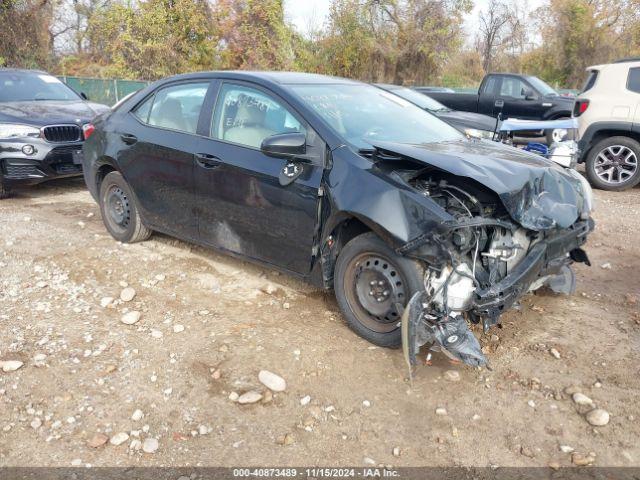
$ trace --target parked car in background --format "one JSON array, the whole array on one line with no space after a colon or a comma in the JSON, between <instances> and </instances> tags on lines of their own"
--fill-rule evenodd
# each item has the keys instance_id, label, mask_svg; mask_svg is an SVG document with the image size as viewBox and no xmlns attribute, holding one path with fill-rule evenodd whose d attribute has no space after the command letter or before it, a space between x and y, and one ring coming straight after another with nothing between
<instances>
[{"instance_id":1,"label":"parked car in background","mask_svg":"<svg viewBox=\"0 0 640 480\"><path fill-rule=\"evenodd\" d=\"M476 113L468 112L461 112L450 109L432 98L413 89L402 86L387 84L374 84L378 87L396 95L416 105L450 124L467 135L481 138L492 139L498 122L492 117Z\"/></svg>"},{"instance_id":2,"label":"parked car in background","mask_svg":"<svg viewBox=\"0 0 640 480\"><path fill-rule=\"evenodd\" d=\"M585 163L586 174L593 186L607 190L624 190L640 183L640 170L639 166L640 154L640 58L621 60L611 64L592 66L587 69L588 75L583 90L576 99L575 114L578 118L580 137L579 145L582 153L580 161Z\"/></svg>"},{"instance_id":3,"label":"parked car in background","mask_svg":"<svg viewBox=\"0 0 640 480\"><path fill-rule=\"evenodd\" d=\"M593 226L590 194L573 171L558 166L541 157L495 142L468 138L453 127L406 100L368 84L320 75L279 72L202 72L169 78L152 84L96 120L94 133L85 141L84 178L93 198L98 202L106 229L120 242L144 241L156 230L295 274L321 288L332 288L349 327L374 344L391 347L402 343L412 359L420 345L435 342L456 358L477 366L487 362L465 320L482 323L487 330L523 295L544 285L568 293L574 284L571 262L589 262L581 248ZM412 321L399 323L411 298Z\"/></svg>"},{"instance_id":4,"label":"parked car in background","mask_svg":"<svg viewBox=\"0 0 640 480\"><path fill-rule=\"evenodd\" d=\"M505 73L493 73L485 76L478 91L474 93L459 93L423 92L453 110L465 111L483 114L496 117L501 113L503 119L512 118L538 120L549 120L572 117L574 98L560 96L553 88L537 77L524 75ZM563 139L558 137L556 130L546 130L544 134L549 144ZM532 132L532 136L540 134ZM419 87L416 91L422 91Z\"/></svg>"},{"instance_id":5,"label":"parked car in background","mask_svg":"<svg viewBox=\"0 0 640 480\"><path fill-rule=\"evenodd\" d=\"M57 78L41 71L8 69L0 69L0 198L7 196L13 186L39 183L50 179L81 175L82 161L82 144L88 133L89 123L96 115L109 110L107 106L91 102L68 87Z\"/></svg>"}]
</instances>

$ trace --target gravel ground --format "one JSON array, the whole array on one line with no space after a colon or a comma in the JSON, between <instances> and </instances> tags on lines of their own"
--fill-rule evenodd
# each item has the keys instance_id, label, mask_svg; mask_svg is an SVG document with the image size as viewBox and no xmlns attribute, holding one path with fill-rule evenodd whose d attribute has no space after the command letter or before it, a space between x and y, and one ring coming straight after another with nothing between
<instances>
[{"instance_id":1,"label":"gravel ground","mask_svg":"<svg viewBox=\"0 0 640 480\"><path fill-rule=\"evenodd\" d=\"M520 308L503 316L503 327L485 335L476 331L491 362L492 370L455 365L436 353L431 365L419 366L413 385L409 385L401 351L377 348L360 339L345 326L332 296L275 272L160 235L136 246L117 244L105 231L97 208L79 179L18 191L14 197L0 202L0 362L0 444L0 466L152 466L321 465L563 466L588 463L601 466L640 466L640 274L639 261L640 189L619 193L597 192L597 228L586 246L594 266L577 265L578 291L572 298L548 294L525 297ZM287 382L284 391L271 392L258 379L261 370L272 371ZM611 417L605 426L592 426L587 419L603 421L603 408ZM245 401L262 396L256 403L240 404L235 397ZM273 389L283 387L277 377Z\"/></svg>"}]
</instances>

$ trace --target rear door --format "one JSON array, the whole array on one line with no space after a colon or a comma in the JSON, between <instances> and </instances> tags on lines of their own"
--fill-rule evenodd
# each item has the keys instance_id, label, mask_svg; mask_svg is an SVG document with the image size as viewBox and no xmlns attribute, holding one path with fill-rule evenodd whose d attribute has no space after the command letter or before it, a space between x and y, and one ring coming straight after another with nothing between
<instances>
[{"instance_id":1,"label":"rear door","mask_svg":"<svg viewBox=\"0 0 640 480\"><path fill-rule=\"evenodd\" d=\"M197 239L197 223L194 208L194 155L197 151L199 126L202 108L211 83L209 79L171 84L161 87L135 107L118 129L123 147L119 160L125 178L136 194L145 222L155 229L184 238Z\"/></svg>"},{"instance_id":2,"label":"rear door","mask_svg":"<svg viewBox=\"0 0 640 480\"><path fill-rule=\"evenodd\" d=\"M640 133L640 67L634 67L629 69L626 86L629 93L629 97L631 106L631 110L633 117L633 130Z\"/></svg>"},{"instance_id":3,"label":"rear door","mask_svg":"<svg viewBox=\"0 0 640 480\"><path fill-rule=\"evenodd\" d=\"M201 149L196 160L195 182L197 199L199 234L202 242L304 275L310 272L314 243L317 233L319 210L319 191L324 165L325 144L297 113L281 98L261 87L251 83L224 81L220 85L212 116L209 138L200 143ZM285 159L268 156L259 151L262 140L272 135L292 132L305 132L307 139L307 155L312 163L302 165L303 173L292 183L283 187L278 179L289 162Z\"/></svg>"}]
</instances>

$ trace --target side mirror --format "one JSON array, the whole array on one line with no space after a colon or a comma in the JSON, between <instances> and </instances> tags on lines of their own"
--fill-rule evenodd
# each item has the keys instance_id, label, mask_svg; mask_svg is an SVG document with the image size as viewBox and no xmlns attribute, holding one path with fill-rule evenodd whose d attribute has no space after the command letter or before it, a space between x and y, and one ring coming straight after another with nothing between
<instances>
[{"instance_id":1,"label":"side mirror","mask_svg":"<svg viewBox=\"0 0 640 480\"><path fill-rule=\"evenodd\" d=\"M536 100L537 98L536 94L535 93L532 89L526 88L528 89L524 89L524 92L525 100Z\"/></svg>"},{"instance_id":2,"label":"side mirror","mask_svg":"<svg viewBox=\"0 0 640 480\"><path fill-rule=\"evenodd\" d=\"M80 96L85 100L89 100L89 98L84 92L80 92Z\"/></svg>"},{"instance_id":3,"label":"side mirror","mask_svg":"<svg viewBox=\"0 0 640 480\"><path fill-rule=\"evenodd\" d=\"M264 139L261 144L260 149L266 155L274 157L292 157L298 155L304 155L306 152L306 135L303 133L284 133L270 136Z\"/></svg>"}]
</instances>

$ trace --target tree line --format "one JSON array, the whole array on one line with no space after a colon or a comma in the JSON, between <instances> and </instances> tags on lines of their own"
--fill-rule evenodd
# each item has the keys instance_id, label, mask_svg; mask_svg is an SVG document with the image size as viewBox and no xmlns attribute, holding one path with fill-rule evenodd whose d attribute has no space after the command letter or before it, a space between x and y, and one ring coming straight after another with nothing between
<instances>
[{"instance_id":1,"label":"tree line","mask_svg":"<svg viewBox=\"0 0 640 480\"><path fill-rule=\"evenodd\" d=\"M463 19L473 8L473 0L332 0L328 18L302 34L285 20L283 0L0 0L0 66L44 69L59 74L97 77L152 80L181 72L224 69L294 70L336 75L368 81L414 85L437 84L456 87L475 86L487 71L511 71L537 75L553 84L569 88L579 88L587 66L633 55L640 56L640 0L545 0L542 6L532 11L523 0L491 0L477 17L477 32L465 32Z\"/></svg>"}]
</instances>

